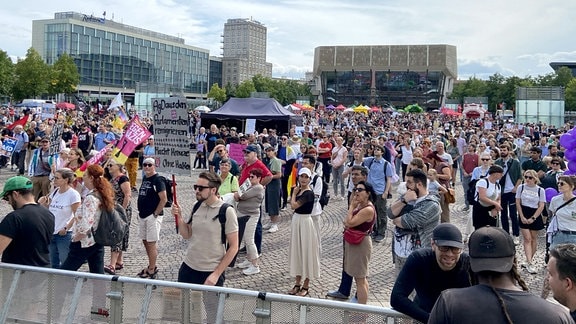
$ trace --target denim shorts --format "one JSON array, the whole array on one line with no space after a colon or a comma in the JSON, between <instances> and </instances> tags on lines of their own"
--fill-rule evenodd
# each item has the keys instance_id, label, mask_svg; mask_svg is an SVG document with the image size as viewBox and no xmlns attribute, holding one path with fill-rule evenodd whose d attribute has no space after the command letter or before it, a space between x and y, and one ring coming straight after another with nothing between
<instances>
[{"instance_id":1,"label":"denim shorts","mask_svg":"<svg viewBox=\"0 0 576 324\"><path fill-rule=\"evenodd\" d=\"M552 242L550 248L551 248L558 244L567 243L575 243L576 245L576 235L574 234L563 233L559 231L554 234L552 238Z\"/></svg>"}]
</instances>

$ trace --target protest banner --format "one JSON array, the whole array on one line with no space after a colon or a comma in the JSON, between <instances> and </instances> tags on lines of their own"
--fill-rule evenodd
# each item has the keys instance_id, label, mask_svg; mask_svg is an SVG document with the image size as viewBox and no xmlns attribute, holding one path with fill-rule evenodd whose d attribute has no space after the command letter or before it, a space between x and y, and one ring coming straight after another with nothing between
<instances>
[{"instance_id":1,"label":"protest banner","mask_svg":"<svg viewBox=\"0 0 576 324\"><path fill-rule=\"evenodd\" d=\"M10 158L13 153L14 149L18 141L16 138L12 137L4 137L3 141L2 142L2 147L0 151L0 155L5 156Z\"/></svg>"},{"instance_id":2,"label":"protest banner","mask_svg":"<svg viewBox=\"0 0 576 324\"><path fill-rule=\"evenodd\" d=\"M55 118L56 110L56 106L55 104L47 103L43 103L41 109L41 116L42 120L50 119L54 119Z\"/></svg>"},{"instance_id":3,"label":"protest banner","mask_svg":"<svg viewBox=\"0 0 576 324\"><path fill-rule=\"evenodd\" d=\"M256 129L256 119L246 119L245 129L245 133L246 135L250 134L254 134Z\"/></svg>"},{"instance_id":4,"label":"protest banner","mask_svg":"<svg viewBox=\"0 0 576 324\"><path fill-rule=\"evenodd\" d=\"M188 118L188 106L186 98L170 97L165 98L153 98L152 101L155 143L156 149L157 171L165 173L191 176L191 166L189 140L187 136L189 123Z\"/></svg>"},{"instance_id":5,"label":"protest banner","mask_svg":"<svg viewBox=\"0 0 576 324\"><path fill-rule=\"evenodd\" d=\"M242 165L244 162L244 158L243 149L247 146L242 144L230 143L228 149L230 158L234 160L239 164L237 165Z\"/></svg>"},{"instance_id":6,"label":"protest banner","mask_svg":"<svg viewBox=\"0 0 576 324\"><path fill-rule=\"evenodd\" d=\"M126 129L126 131L116 145L112 152L112 158L120 164L125 164L128 157L134 150L138 145L142 143L151 136L151 133L143 126L139 120L138 116L135 116L130 122Z\"/></svg>"},{"instance_id":7,"label":"protest banner","mask_svg":"<svg viewBox=\"0 0 576 324\"><path fill-rule=\"evenodd\" d=\"M103 161L105 157L107 152L111 150L114 144L110 143L103 148L98 153L91 157L91 159L83 163L75 172L75 174L77 178L81 178L85 172L88 166L94 164L99 164Z\"/></svg>"},{"instance_id":8,"label":"protest banner","mask_svg":"<svg viewBox=\"0 0 576 324\"><path fill-rule=\"evenodd\" d=\"M63 132L63 127L64 125L60 123L52 125L52 130L49 136L50 136L50 142L49 155L53 156L54 155L58 153L59 153L60 149L61 140Z\"/></svg>"}]
</instances>

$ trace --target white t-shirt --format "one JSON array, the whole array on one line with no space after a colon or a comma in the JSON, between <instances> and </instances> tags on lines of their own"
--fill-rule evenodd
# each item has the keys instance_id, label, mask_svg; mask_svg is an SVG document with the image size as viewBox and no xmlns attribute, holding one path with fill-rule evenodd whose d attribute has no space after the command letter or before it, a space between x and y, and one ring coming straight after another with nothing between
<instances>
[{"instance_id":1,"label":"white t-shirt","mask_svg":"<svg viewBox=\"0 0 576 324\"><path fill-rule=\"evenodd\" d=\"M49 207L49 209L55 217L55 225L54 234L57 234L61 229L65 227L68 222L72 219L73 215L72 208L71 206L75 203L81 202L81 198L79 193L72 188L70 188L61 194L58 189L56 193L50 194L51 201Z\"/></svg>"},{"instance_id":2,"label":"white t-shirt","mask_svg":"<svg viewBox=\"0 0 576 324\"><path fill-rule=\"evenodd\" d=\"M576 200L558 210L559 207L565 203L563 195L559 195L552 198L549 208L552 213L555 213L556 219L550 222L557 222L557 226L559 230L568 231L576 231Z\"/></svg>"},{"instance_id":3,"label":"white t-shirt","mask_svg":"<svg viewBox=\"0 0 576 324\"><path fill-rule=\"evenodd\" d=\"M546 197L544 189L536 185L531 187L524 184L521 184L517 189L515 199L521 199L521 204L524 206L537 209L540 202L546 203Z\"/></svg>"},{"instance_id":4,"label":"white t-shirt","mask_svg":"<svg viewBox=\"0 0 576 324\"><path fill-rule=\"evenodd\" d=\"M500 194L500 185L497 183L490 183L488 179L484 178L477 181L476 186L476 190L477 194L479 192L478 188L486 188L486 194L487 198L495 201ZM478 195L475 200L485 207L489 207L484 205L480 200Z\"/></svg>"}]
</instances>

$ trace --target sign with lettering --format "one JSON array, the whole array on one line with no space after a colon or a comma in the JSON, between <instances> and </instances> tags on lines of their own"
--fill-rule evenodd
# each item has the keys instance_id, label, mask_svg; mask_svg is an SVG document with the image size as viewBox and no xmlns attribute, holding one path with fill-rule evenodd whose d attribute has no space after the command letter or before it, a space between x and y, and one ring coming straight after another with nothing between
<instances>
[{"instance_id":1,"label":"sign with lettering","mask_svg":"<svg viewBox=\"0 0 576 324\"><path fill-rule=\"evenodd\" d=\"M154 134L157 171L165 173L191 176L191 164L188 134L188 106L186 98L170 97L166 98L152 98L152 111L154 126Z\"/></svg>"},{"instance_id":2,"label":"sign with lettering","mask_svg":"<svg viewBox=\"0 0 576 324\"><path fill-rule=\"evenodd\" d=\"M241 144L231 143L229 146L228 150L229 152L229 156L233 159L239 164L237 165L241 165L244 163L244 159L243 150L246 146Z\"/></svg>"},{"instance_id":3,"label":"sign with lettering","mask_svg":"<svg viewBox=\"0 0 576 324\"><path fill-rule=\"evenodd\" d=\"M61 139L63 131L63 124L59 123L52 126L52 130L50 134L50 144L49 153L51 156L56 154L59 153L60 149Z\"/></svg>"},{"instance_id":4,"label":"sign with lettering","mask_svg":"<svg viewBox=\"0 0 576 324\"><path fill-rule=\"evenodd\" d=\"M112 156L117 162L124 165L126 161L135 148L149 138L151 134L140 122L138 116L134 116L132 120L129 123L124 134L118 142L112 152Z\"/></svg>"},{"instance_id":5,"label":"sign with lettering","mask_svg":"<svg viewBox=\"0 0 576 324\"><path fill-rule=\"evenodd\" d=\"M12 157L11 156L18 141L16 138L12 137L5 137L2 141L2 147L0 150L0 155L8 157Z\"/></svg>"},{"instance_id":6,"label":"sign with lettering","mask_svg":"<svg viewBox=\"0 0 576 324\"><path fill-rule=\"evenodd\" d=\"M55 104L47 103L43 103L41 109L41 116L42 120L49 119L53 119L55 118L56 108Z\"/></svg>"},{"instance_id":7,"label":"sign with lettering","mask_svg":"<svg viewBox=\"0 0 576 324\"><path fill-rule=\"evenodd\" d=\"M254 134L256 126L256 119L246 119L245 132L245 134Z\"/></svg>"}]
</instances>

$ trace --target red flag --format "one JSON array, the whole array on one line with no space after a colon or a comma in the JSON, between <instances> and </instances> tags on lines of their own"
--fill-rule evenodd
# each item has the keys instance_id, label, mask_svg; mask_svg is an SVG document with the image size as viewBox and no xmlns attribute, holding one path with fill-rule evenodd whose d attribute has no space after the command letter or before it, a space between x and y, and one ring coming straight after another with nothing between
<instances>
[{"instance_id":1,"label":"red flag","mask_svg":"<svg viewBox=\"0 0 576 324\"><path fill-rule=\"evenodd\" d=\"M7 126L7 128L11 130L18 125L20 125L26 128L26 123L27 125L28 121L30 115L24 115L26 116L22 117L18 120L12 123L11 125Z\"/></svg>"}]
</instances>

